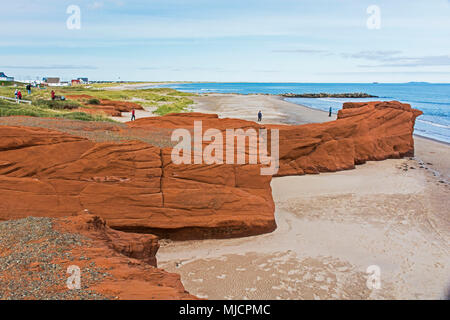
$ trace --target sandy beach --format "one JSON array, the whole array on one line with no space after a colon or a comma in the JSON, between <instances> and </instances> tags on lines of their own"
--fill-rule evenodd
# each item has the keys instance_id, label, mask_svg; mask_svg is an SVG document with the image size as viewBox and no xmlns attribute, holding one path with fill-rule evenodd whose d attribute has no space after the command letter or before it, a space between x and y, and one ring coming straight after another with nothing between
<instances>
[{"instance_id":1,"label":"sandy beach","mask_svg":"<svg viewBox=\"0 0 450 320\"><path fill-rule=\"evenodd\" d=\"M442 299L448 294L450 283L450 259L448 243L450 239L449 196L450 146L423 138L415 137L416 154L415 158L395 159L367 163L349 171L311 175L274 178L271 185L276 206L275 214L278 227L273 233L257 236L235 239L176 242L164 240L157 255L159 267L179 273L186 288L191 294L210 299ZM254 120L259 109L263 112L263 122L297 124L329 121L335 118L326 113L286 102L275 96L210 94L196 97L194 111L216 113L220 116ZM380 271L381 288L375 289L365 284L368 278L367 267L376 265Z\"/></svg>"},{"instance_id":2,"label":"sandy beach","mask_svg":"<svg viewBox=\"0 0 450 320\"><path fill-rule=\"evenodd\" d=\"M105 87L104 90L111 90L115 91L122 90L129 90L142 89L147 87L161 85L161 84L165 84L167 82L142 82L138 83L123 83L119 84L116 86Z\"/></svg>"},{"instance_id":3,"label":"sandy beach","mask_svg":"<svg viewBox=\"0 0 450 320\"><path fill-rule=\"evenodd\" d=\"M263 115L262 123L281 124L301 124L330 121L336 119L336 114L332 114L332 117L328 117L328 113L322 111L300 106L283 100L281 97L273 95L250 95L228 94L208 94L206 95L196 96L192 97L195 102L194 111L208 113L216 113L222 118L238 118L252 121L256 121L258 111L261 110Z\"/></svg>"}]
</instances>

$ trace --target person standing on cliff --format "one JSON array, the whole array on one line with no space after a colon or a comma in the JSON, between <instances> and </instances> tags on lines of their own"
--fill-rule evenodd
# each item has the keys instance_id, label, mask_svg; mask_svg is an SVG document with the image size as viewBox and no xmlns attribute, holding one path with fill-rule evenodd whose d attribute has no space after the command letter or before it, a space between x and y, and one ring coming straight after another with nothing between
<instances>
[{"instance_id":1,"label":"person standing on cliff","mask_svg":"<svg viewBox=\"0 0 450 320\"><path fill-rule=\"evenodd\" d=\"M51 94L51 99L54 100L55 100L55 93L52 89Z\"/></svg>"},{"instance_id":2,"label":"person standing on cliff","mask_svg":"<svg viewBox=\"0 0 450 320\"><path fill-rule=\"evenodd\" d=\"M329 117L333 116L332 115L332 107L330 107L329 110Z\"/></svg>"},{"instance_id":3,"label":"person standing on cliff","mask_svg":"<svg viewBox=\"0 0 450 320\"><path fill-rule=\"evenodd\" d=\"M131 114L132 114L131 119L131 121L135 120L135 109L132 109Z\"/></svg>"},{"instance_id":4,"label":"person standing on cliff","mask_svg":"<svg viewBox=\"0 0 450 320\"><path fill-rule=\"evenodd\" d=\"M261 109L258 113L258 121L259 123L262 119L262 114Z\"/></svg>"}]
</instances>

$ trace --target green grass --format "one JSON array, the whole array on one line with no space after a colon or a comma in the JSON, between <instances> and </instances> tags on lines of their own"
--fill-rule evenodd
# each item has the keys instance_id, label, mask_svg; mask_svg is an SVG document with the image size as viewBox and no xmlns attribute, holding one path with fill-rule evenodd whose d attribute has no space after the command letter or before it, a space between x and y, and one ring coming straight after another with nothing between
<instances>
[{"instance_id":1,"label":"green grass","mask_svg":"<svg viewBox=\"0 0 450 320\"><path fill-rule=\"evenodd\" d=\"M171 113L176 113L185 112L189 111L189 107L193 102L192 100L185 98L181 98L181 99L173 103L161 105L153 112L159 115L163 115Z\"/></svg>"},{"instance_id":2,"label":"green grass","mask_svg":"<svg viewBox=\"0 0 450 320\"><path fill-rule=\"evenodd\" d=\"M38 106L44 108L54 109L58 110L62 110L66 109L67 110L76 109L83 106L78 102L77 101L63 100L65 101L57 100L50 100L38 99L34 101L33 100L33 105Z\"/></svg>"},{"instance_id":3,"label":"green grass","mask_svg":"<svg viewBox=\"0 0 450 320\"><path fill-rule=\"evenodd\" d=\"M4 80L0 81L0 86L10 86L14 83L13 82L9 81L2 81Z\"/></svg>"},{"instance_id":4,"label":"green grass","mask_svg":"<svg viewBox=\"0 0 450 320\"><path fill-rule=\"evenodd\" d=\"M5 100L0 100L0 117L13 116L20 116L43 117L51 117L69 119L73 120L92 121L104 121L115 122L111 119L100 115L93 115L81 112L75 112L59 111L44 107L40 106L25 104L19 104L6 102Z\"/></svg>"},{"instance_id":5,"label":"green grass","mask_svg":"<svg viewBox=\"0 0 450 320\"><path fill-rule=\"evenodd\" d=\"M87 102L87 104L94 105L100 105L101 103L99 99L93 98L94 99L89 99Z\"/></svg>"},{"instance_id":6,"label":"green grass","mask_svg":"<svg viewBox=\"0 0 450 320\"><path fill-rule=\"evenodd\" d=\"M194 95L187 93L181 92L168 88L157 88L137 90L122 90L118 91L106 90L99 90L83 89L79 87L74 87L67 90L67 94L85 94L94 96L97 99L124 100L130 100L134 98L142 99L142 101L133 101L144 106L157 106L155 113L159 115L164 115L169 113L184 112L189 111L189 106L193 104L193 100L187 98Z\"/></svg>"},{"instance_id":7,"label":"green grass","mask_svg":"<svg viewBox=\"0 0 450 320\"><path fill-rule=\"evenodd\" d=\"M76 109L81 106L80 102L74 100L56 101L50 100L50 92L54 89L56 96L81 95L89 95L94 97L85 102L92 104L96 104L101 99L128 101L135 99L140 99L132 101L142 105L156 107L155 113L159 115L163 115L176 112L189 112L189 107L194 101L188 98L195 95L188 93L180 92L170 88L156 88L137 90L104 90L101 86L97 88L92 87L88 88L84 86L39 88L32 88L31 95L28 95L24 84L16 87L12 86L0 86L0 95L13 98L15 89L19 89L22 93L23 99L32 101L32 106L14 105L13 109L4 107L1 108L2 115L28 115L46 117L76 117L86 119L98 118L98 116L84 115L80 112L75 112L69 116L64 110ZM59 111L59 113L54 112Z\"/></svg>"}]
</instances>

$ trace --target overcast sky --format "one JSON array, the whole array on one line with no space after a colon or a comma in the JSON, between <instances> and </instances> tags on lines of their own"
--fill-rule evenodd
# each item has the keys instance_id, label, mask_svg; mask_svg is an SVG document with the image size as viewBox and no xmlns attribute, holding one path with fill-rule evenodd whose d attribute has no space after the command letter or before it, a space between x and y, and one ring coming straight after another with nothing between
<instances>
[{"instance_id":1,"label":"overcast sky","mask_svg":"<svg viewBox=\"0 0 450 320\"><path fill-rule=\"evenodd\" d=\"M275 82L399 82L417 81L450 82L450 0L353 0L225 0L140 0L17 0L11 1L1 0L0 37L0 70L19 79L34 79L45 76L59 76L65 79L87 77L93 80L130 80L254 81ZM66 22L70 15L65 12L70 5L77 5L81 11L81 29L68 29ZM380 29L367 28L367 20L377 21L373 11L366 13L370 5L377 5L380 10Z\"/></svg>"}]
</instances>

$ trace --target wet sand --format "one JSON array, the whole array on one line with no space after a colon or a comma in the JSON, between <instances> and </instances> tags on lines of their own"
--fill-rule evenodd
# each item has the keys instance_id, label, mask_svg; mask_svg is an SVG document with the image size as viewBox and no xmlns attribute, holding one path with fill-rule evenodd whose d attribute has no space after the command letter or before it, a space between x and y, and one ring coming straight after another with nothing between
<instances>
[{"instance_id":1,"label":"wet sand","mask_svg":"<svg viewBox=\"0 0 450 320\"><path fill-rule=\"evenodd\" d=\"M449 252L450 228L450 186L448 182L450 163L450 146L416 136L416 157L367 163L349 171L311 175L273 178L272 186L276 209L275 215L278 227L273 233L248 238L178 242L163 240L157 256L159 267L181 274L182 282L190 293L209 299L439 299L445 297L450 285L450 256ZM196 102L195 111L218 113L222 117L234 117L252 120L261 109L266 123L300 123L329 121L328 113L291 104L272 96L214 95L195 97ZM380 268L381 289L366 284L368 277L367 268L374 265Z\"/></svg>"}]
</instances>

